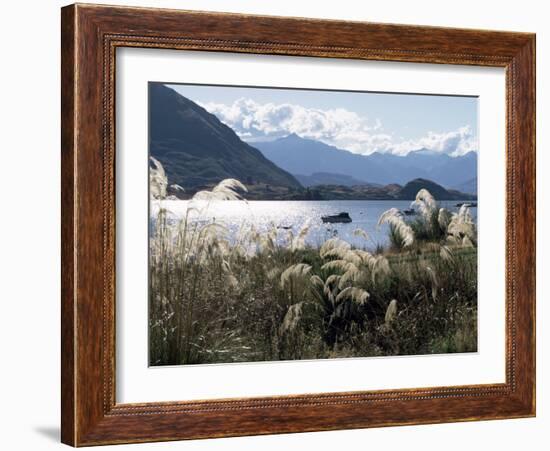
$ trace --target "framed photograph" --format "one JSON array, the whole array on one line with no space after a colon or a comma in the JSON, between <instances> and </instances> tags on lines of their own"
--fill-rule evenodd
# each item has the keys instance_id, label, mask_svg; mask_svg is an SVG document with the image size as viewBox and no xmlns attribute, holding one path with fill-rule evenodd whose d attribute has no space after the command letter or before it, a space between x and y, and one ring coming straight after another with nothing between
<instances>
[{"instance_id":1,"label":"framed photograph","mask_svg":"<svg viewBox=\"0 0 550 451\"><path fill-rule=\"evenodd\" d=\"M77 4L62 8L62 442L78 446L524 417L535 416L535 38L534 34Z\"/></svg>"}]
</instances>

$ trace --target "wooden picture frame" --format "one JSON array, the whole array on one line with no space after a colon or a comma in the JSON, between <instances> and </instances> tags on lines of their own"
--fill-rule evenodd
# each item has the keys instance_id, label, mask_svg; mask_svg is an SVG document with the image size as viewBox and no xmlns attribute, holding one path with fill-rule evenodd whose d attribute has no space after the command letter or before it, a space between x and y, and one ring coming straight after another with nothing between
<instances>
[{"instance_id":1,"label":"wooden picture frame","mask_svg":"<svg viewBox=\"0 0 550 451\"><path fill-rule=\"evenodd\" d=\"M535 34L260 16L75 4L62 8L62 372L62 442L75 446L141 442L433 423L526 417L535 416ZM506 71L506 226L506 383L500 384L407 389L256 398L166 402L139 404L118 404L115 398L115 141L115 50L119 47L135 47L355 59L503 67Z\"/></svg>"}]
</instances>

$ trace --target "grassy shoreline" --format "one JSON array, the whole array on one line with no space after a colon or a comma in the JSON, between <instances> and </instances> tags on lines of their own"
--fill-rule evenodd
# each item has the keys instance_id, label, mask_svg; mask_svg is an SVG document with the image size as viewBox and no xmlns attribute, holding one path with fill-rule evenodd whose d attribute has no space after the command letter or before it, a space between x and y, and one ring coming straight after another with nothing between
<instances>
[{"instance_id":1,"label":"grassy shoreline","mask_svg":"<svg viewBox=\"0 0 550 451\"><path fill-rule=\"evenodd\" d=\"M477 232L467 205L454 214L439 206L427 190L419 190L414 203L419 212L419 216L410 221L396 208L389 209L380 216L379 224L389 224L389 245L369 252L338 238L330 238L317 248L305 244L310 227L306 222L298 232L280 230L274 227L266 233L260 233L251 226L244 226L230 243L228 229L224 223L197 221L214 201L239 200L246 187L234 179L224 180L210 191L196 193L188 206L186 215L178 224L171 223L161 201L166 198L168 182L160 163L155 162L150 179L153 202L158 202L160 208L150 243L149 356L151 365L168 365L428 354L477 351ZM364 230L354 232L368 244L370 238Z\"/></svg>"},{"instance_id":2,"label":"grassy shoreline","mask_svg":"<svg viewBox=\"0 0 550 451\"><path fill-rule=\"evenodd\" d=\"M157 283L151 285L151 365L233 362L429 354L453 352L471 352L477 350L477 285L471 281L475 271L477 254L475 250L448 262L433 252L421 257L391 255L388 259L391 269L377 280L363 280L354 287L370 294L363 303L358 292L336 300L343 291L333 285L341 272L322 268L326 263L319 255L319 249L307 248L295 252L280 249L268 255L260 254L250 259L231 258L231 271L238 275L238 280L231 280L221 262L204 267L190 264L188 271L195 279L184 288L179 302L162 301ZM151 268L153 276L162 272L163 277L182 277L177 264ZM311 279L316 276L322 281L323 294L315 293ZM283 268L293 268L282 284ZM324 296L325 286L333 291L332 302L329 294ZM395 298L396 311L392 314L389 308ZM295 270L297 265L307 265L310 269ZM462 268L459 274L455 269L459 264ZM183 313L178 319L177 308Z\"/></svg>"}]
</instances>

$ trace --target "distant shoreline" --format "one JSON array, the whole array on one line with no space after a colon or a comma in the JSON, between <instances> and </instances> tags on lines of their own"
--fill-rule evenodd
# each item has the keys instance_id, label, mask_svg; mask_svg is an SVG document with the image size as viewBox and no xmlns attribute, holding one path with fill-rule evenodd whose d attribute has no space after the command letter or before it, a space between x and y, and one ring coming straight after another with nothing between
<instances>
[{"instance_id":1,"label":"distant shoreline","mask_svg":"<svg viewBox=\"0 0 550 451\"><path fill-rule=\"evenodd\" d=\"M404 186L393 184L383 186L363 185L348 186L342 185L318 185L300 189L264 184L246 184L247 190L244 196L249 200L310 201L329 201L360 200L369 201L378 200L382 201L401 200L413 201L418 191L423 188L431 192L437 201L477 201L477 195L465 193L455 190L445 188L431 181L423 179L414 179ZM212 188L209 186L191 188L185 191L174 191L168 193L182 200L190 199L197 191Z\"/></svg>"},{"instance_id":2,"label":"distant shoreline","mask_svg":"<svg viewBox=\"0 0 550 451\"><path fill-rule=\"evenodd\" d=\"M353 198L347 199L343 198L331 199L299 199L295 198L291 199L282 199L272 198L268 199L264 198L257 198L247 197L246 201L263 201L268 202L272 201L287 202L326 202L349 201L355 201L359 202L364 201L376 201L380 202L397 201L405 201L411 202L415 200L414 198L409 199L401 198ZM468 202L478 203L477 197L472 198L435 199L439 202L455 202L470 203ZM190 201L192 196L187 197L167 198L168 201ZM222 202L233 202L225 200ZM239 200L234 202L240 202ZM476 206L472 207L476 209Z\"/></svg>"}]
</instances>

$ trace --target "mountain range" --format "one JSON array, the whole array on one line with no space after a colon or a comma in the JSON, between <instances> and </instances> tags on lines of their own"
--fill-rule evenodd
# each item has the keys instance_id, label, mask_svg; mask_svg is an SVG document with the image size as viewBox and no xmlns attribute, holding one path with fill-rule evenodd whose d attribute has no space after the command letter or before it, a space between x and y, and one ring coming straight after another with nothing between
<instances>
[{"instance_id":1,"label":"mountain range","mask_svg":"<svg viewBox=\"0 0 550 451\"><path fill-rule=\"evenodd\" d=\"M331 174L331 177L344 174L349 177L377 184L384 185L394 183L403 184L415 178L429 179L447 188L458 186L472 179L472 175L477 174L477 154L472 151L462 156L452 157L447 154L424 149L413 151L404 156L387 153L376 152L369 155L360 155L317 141L300 137L294 133L286 137L267 142L255 142L254 145L269 159L285 170L295 175L298 179L318 173Z\"/></svg>"},{"instance_id":2,"label":"mountain range","mask_svg":"<svg viewBox=\"0 0 550 451\"><path fill-rule=\"evenodd\" d=\"M316 172L310 175L294 174L295 178L305 187L311 187L319 185L341 185L345 186L366 185L379 186L379 184L373 184L363 180L360 180L351 176L326 172Z\"/></svg>"},{"instance_id":3,"label":"mountain range","mask_svg":"<svg viewBox=\"0 0 550 451\"><path fill-rule=\"evenodd\" d=\"M478 186L478 181L477 177L474 177L464 182L454 186L453 189L466 193L472 194L476 194L477 192Z\"/></svg>"},{"instance_id":4,"label":"mountain range","mask_svg":"<svg viewBox=\"0 0 550 451\"><path fill-rule=\"evenodd\" d=\"M438 200L469 199L474 197L449 188L464 186L464 190L475 194L476 154L472 153L456 158L422 149L411 153L404 157L379 153L366 156L351 153L320 142L293 135L270 142L255 143L255 147L241 140L233 130L199 105L160 83L149 83L149 153L163 164L170 184L179 184L186 192L168 192L182 198L188 198L198 190L211 188L225 178L236 178L248 187L247 199L313 200L350 199L412 199L417 190L423 187L430 190Z\"/></svg>"},{"instance_id":5,"label":"mountain range","mask_svg":"<svg viewBox=\"0 0 550 451\"><path fill-rule=\"evenodd\" d=\"M150 154L163 164L170 184L178 184L187 190L195 191L200 188L211 186L226 178L235 178L246 184L262 183L298 189L302 187L296 178L265 157L260 151L241 140L232 129L221 122L217 117L187 98L179 94L174 90L159 83L149 83Z\"/></svg>"},{"instance_id":6,"label":"mountain range","mask_svg":"<svg viewBox=\"0 0 550 451\"><path fill-rule=\"evenodd\" d=\"M318 200L414 200L417 194L420 189L427 189L434 197L437 201L450 200L475 200L477 196L453 190L449 190L434 182L424 179L418 178L410 181L403 186L396 184L382 185L366 184L349 186L343 185L317 185L306 188L305 193L295 193L294 195L300 197L287 197L281 199Z\"/></svg>"}]
</instances>

